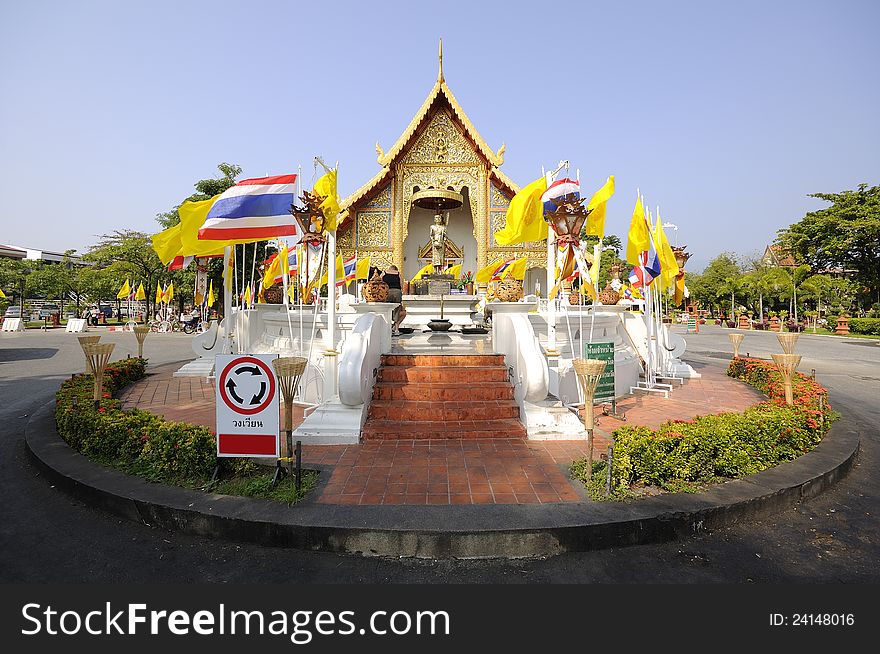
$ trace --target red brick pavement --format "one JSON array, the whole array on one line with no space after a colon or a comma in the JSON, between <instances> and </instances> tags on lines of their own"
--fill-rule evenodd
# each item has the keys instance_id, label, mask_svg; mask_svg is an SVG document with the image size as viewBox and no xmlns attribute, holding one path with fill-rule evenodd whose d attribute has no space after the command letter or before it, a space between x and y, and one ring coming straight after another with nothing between
<instances>
[{"instance_id":1,"label":"red brick pavement","mask_svg":"<svg viewBox=\"0 0 880 654\"><path fill-rule=\"evenodd\" d=\"M385 441L333 446L308 445L303 447L303 463L330 467L332 472L317 501L332 504L493 504L572 502L582 498L576 486L567 477L568 465L588 452L584 441L528 441L516 438L494 438L475 441L462 439ZM675 386L668 399L655 395L638 395L618 401L618 412L626 415L626 422L595 413L599 416L594 449L594 459L603 455L611 441L610 431L624 424L658 427L664 421L726 411L739 411L760 401L764 396L751 387L729 378L720 370L701 368L702 379L688 381L682 386ZM168 419L205 425L214 430L214 385L201 378L175 378L171 375L178 365L158 367L145 379L123 390L120 397L125 407L136 407L162 415ZM295 408L294 426L302 421L301 409Z\"/></svg>"}]
</instances>

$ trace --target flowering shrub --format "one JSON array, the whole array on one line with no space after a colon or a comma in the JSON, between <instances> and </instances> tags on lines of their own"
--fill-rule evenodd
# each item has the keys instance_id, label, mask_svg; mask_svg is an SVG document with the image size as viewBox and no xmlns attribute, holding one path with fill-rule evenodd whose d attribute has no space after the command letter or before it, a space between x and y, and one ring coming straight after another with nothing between
<instances>
[{"instance_id":1,"label":"flowering shrub","mask_svg":"<svg viewBox=\"0 0 880 654\"><path fill-rule=\"evenodd\" d=\"M96 410L93 401L93 375L79 375L64 382L56 395L56 424L59 434L76 450L99 461L138 472L151 479L172 481L210 476L215 462L215 442L213 434L205 427L167 421L160 417L141 410L122 411L118 400L112 399L112 395L125 386L145 376L146 361L137 357L109 363L105 371L103 396Z\"/></svg>"},{"instance_id":2,"label":"flowering shrub","mask_svg":"<svg viewBox=\"0 0 880 654\"><path fill-rule=\"evenodd\" d=\"M772 363L755 359L735 358L728 367L728 375L742 380L769 395L767 400L741 413L723 413L696 417L691 420L672 420L653 430L647 427L625 426L614 431L614 455L611 474L612 490L610 498L605 496L606 462L593 463L593 478L587 488L595 499L623 499L634 496L637 490L651 487L675 491L693 491L700 485L721 479L735 478L755 473L806 453L818 444L836 416L827 401L827 390L810 378L799 374L793 382L793 407L785 404L783 379ZM572 476L586 482L586 460L572 463Z\"/></svg>"}]
</instances>

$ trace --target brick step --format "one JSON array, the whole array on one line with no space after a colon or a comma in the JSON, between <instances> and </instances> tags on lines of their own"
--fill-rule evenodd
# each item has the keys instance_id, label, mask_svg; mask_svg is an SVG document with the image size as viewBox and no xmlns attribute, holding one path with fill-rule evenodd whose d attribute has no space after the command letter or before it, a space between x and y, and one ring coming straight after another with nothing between
<instances>
[{"instance_id":1,"label":"brick step","mask_svg":"<svg viewBox=\"0 0 880 654\"><path fill-rule=\"evenodd\" d=\"M514 400L514 388L506 381L488 381L477 384L454 382L393 382L381 381L374 384L373 401L380 400L441 401L457 401L465 399L476 401L501 400Z\"/></svg>"},{"instance_id":2,"label":"brick step","mask_svg":"<svg viewBox=\"0 0 880 654\"><path fill-rule=\"evenodd\" d=\"M421 365L412 367L398 366L384 366L379 369L377 381L382 382L450 383L457 383L469 385L487 382L503 382L508 380L508 369L502 365L480 366L431 366Z\"/></svg>"},{"instance_id":3,"label":"brick step","mask_svg":"<svg viewBox=\"0 0 880 654\"><path fill-rule=\"evenodd\" d=\"M520 409L514 400L464 401L435 401L386 400L376 399L369 405L369 419L415 422L443 422L478 421L502 419L518 419Z\"/></svg>"},{"instance_id":4,"label":"brick step","mask_svg":"<svg viewBox=\"0 0 880 654\"><path fill-rule=\"evenodd\" d=\"M409 439L423 440L432 439L478 439L501 438L526 438L525 428L519 420L511 419L504 419L473 421L441 422L437 421L400 421L369 419L363 428L362 435L364 441Z\"/></svg>"},{"instance_id":5,"label":"brick step","mask_svg":"<svg viewBox=\"0 0 880 654\"><path fill-rule=\"evenodd\" d=\"M505 366L504 354L476 355L436 355L414 354L386 354L381 357L382 366L427 366L431 367L452 366L458 367L489 366Z\"/></svg>"}]
</instances>

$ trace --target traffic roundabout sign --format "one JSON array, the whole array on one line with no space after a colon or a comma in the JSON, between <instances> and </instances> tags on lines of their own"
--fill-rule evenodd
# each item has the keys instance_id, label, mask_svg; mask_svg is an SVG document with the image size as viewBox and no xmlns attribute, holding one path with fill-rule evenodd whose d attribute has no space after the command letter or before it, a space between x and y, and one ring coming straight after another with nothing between
<instances>
[{"instance_id":1,"label":"traffic roundabout sign","mask_svg":"<svg viewBox=\"0 0 880 654\"><path fill-rule=\"evenodd\" d=\"M243 415L254 415L262 412L272 403L276 393L276 380L273 370L263 360L250 356L239 356L227 364L217 379L218 392L224 404L236 413Z\"/></svg>"},{"instance_id":2,"label":"traffic roundabout sign","mask_svg":"<svg viewBox=\"0 0 880 654\"><path fill-rule=\"evenodd\" d=\"M278 354L242 355L216 355L216 432L218 457L280 457L280 407L278 382L271 364Z\"/></svg>"}]
</instances>

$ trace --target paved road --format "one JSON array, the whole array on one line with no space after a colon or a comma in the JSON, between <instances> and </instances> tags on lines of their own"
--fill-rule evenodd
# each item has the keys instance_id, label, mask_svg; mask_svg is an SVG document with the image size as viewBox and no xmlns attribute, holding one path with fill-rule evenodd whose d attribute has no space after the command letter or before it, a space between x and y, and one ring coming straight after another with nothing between
<instances>
[{"instance_id":1,"label":"paved road","mask_svg":"<svg viewBox=\"0 0 880 654\"><path fill-rule=\"evenodd\" d=\"M671 543L564 555L542 560L514 561L434 561L373 559L236 544L171 533L116 518L84 505L51 486L29 462L22 442L26 417L51 397L61 380L84 365L74 334L54 333L1 334L0 341L0 498L0 582L271 582L288 581L317 583L546 582L878 582L880 553L880 480L874 472L880 455L876 425L880 424L880 345L871 341L802 336L798 349L805 355L801 370L817 369L818 379L830 388L833 405L864 426L862 455L854 471L833 490L774 518ZM690 351L687 357L697 366L724 366L731 350L725 329L710 327L688 337ZM144 352L156 364L180 360L189 354L189 336L149 335ZM742 349L760 357L779 350L773 334L748 333ZM115 357L137 352L132 334L108 333L102 340L117 342Z\"/></svg>"}]
</instances>

